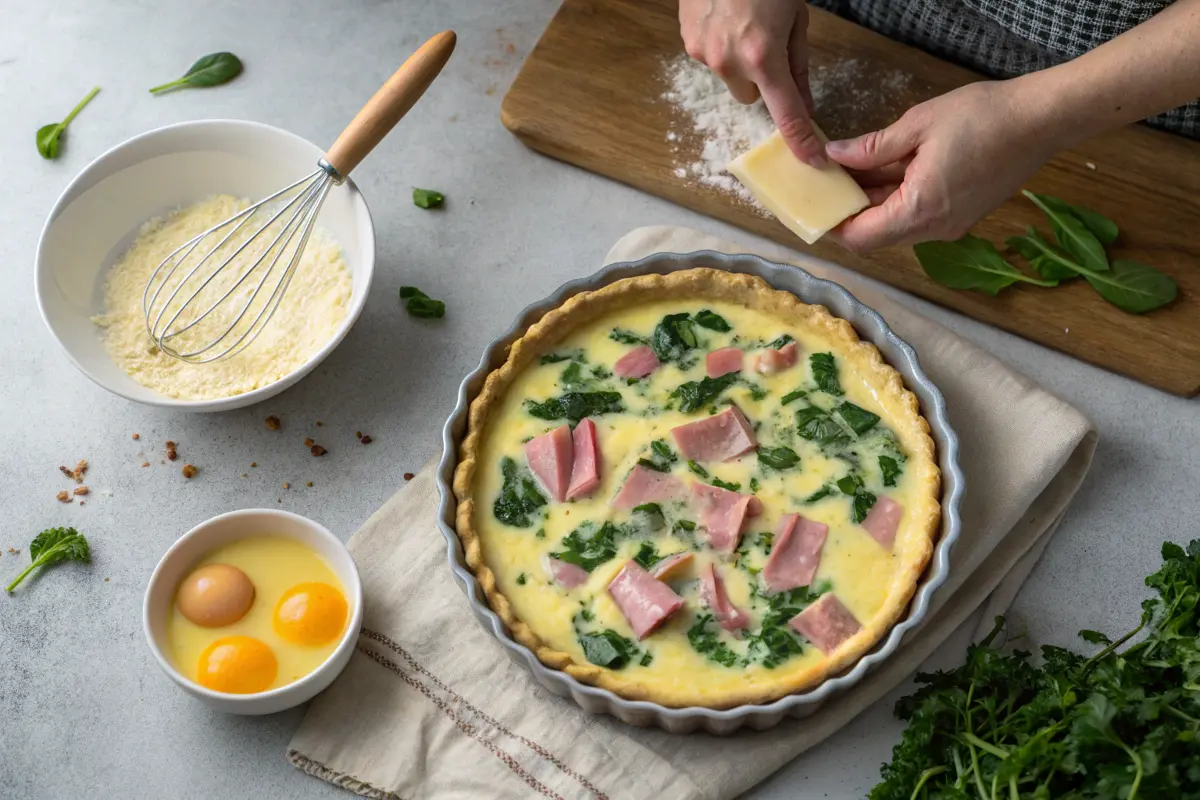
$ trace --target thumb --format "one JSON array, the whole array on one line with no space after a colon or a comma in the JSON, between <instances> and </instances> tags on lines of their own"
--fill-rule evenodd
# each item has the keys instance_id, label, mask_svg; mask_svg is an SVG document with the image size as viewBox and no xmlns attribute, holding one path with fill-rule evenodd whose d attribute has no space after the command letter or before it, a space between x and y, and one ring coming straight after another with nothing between
<instances>
[{"instance_id":1,"label":"thumb","mask_svg":"<svg viewBox=\"0 0 1200 800\"><path fill-rule=\"evenodd\" d=\"M916 148L920 140L921 129L906 115L886 128L868 133L853 139L828 142L826 149L828 156L845 167L858 170L872 170L892 164L910 155Z\"/></svg>"}]
</instances>

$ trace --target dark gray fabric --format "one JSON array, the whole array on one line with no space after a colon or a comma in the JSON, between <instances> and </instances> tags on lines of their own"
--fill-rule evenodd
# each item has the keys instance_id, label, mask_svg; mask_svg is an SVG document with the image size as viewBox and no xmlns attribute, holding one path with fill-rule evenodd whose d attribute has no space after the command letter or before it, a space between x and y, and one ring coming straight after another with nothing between
<instances>
[{"instance_id":1,"label":"dark gray fabric","mask_svg":"<svg viewBox=\"0 0 1200 800\"><path fill-rule=\"evenodd\" d=\"M952 0L812 0L814 4L882 34L995 78L1005 78L1047 68L1071 59L1103 43L1147 19L1170 4L1169 0ZM1146 121L1154 126L1200 140L1200 99Z\"/></svg>"}]
</instances>

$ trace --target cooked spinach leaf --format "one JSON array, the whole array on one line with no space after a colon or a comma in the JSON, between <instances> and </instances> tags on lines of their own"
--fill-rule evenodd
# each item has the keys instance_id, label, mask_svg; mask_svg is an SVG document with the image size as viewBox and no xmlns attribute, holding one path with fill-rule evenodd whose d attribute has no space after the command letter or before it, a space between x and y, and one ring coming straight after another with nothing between
<instances>
[{"instance_id":1,"label":"cooked spinach leaf","mask_svg":"<svg viewBox=\"0 0 1200 800\"><path fill-rule=\"evenodd\" d=\"M616 557L617 547L616 540L621 531L610 522L605 522L597 531L593 522L585 522L570 533L561 541L562 551L550 553L552 557L577 566L590 573L598 566Z\"/></svg>"},{"instance_id":2,"label":"cooked spinach leaf","mask_svg":"<svg viewBox=\"0 0 1200 800\"><path fill-rule=\"evenodd\" d=\"M837 414L857 436L861 436L874 427L880 420L879 416L847 401L834 408Z\"/></svg>"},{"instance_id":3,"label":"cooked spinach leaf","mask_svg":"<svg viewBox=\"0 0 1200 800\"><path fill-rule=\"evenodd\" d=\"M716 487L728 490L734 492L739 492L741 488L741 484L738 482L727 482L715 476L710 479L710 484Z\"/></svg>"},{"instance_id":4,"label":"cooked spinach leaf","mask_svg":"<svg viewBox=\"0 0 1200 800\"><path fill-rule=\"evenodd\" d=\"M651 456L640 458L637 463L646 468L659 472L668 472L679 459L663 438L651 442Z\"/></svg>"},{"instance_id":5,"label":"cooked spinach leaf","mask_svg":"<svg viewBox=\"0 0 1200 800\"><path fill-rule=\"evenodd\" d=\"M610 629L606 629L600 632L583 633L579 635L579 642L588 661L599 666L614 669L620 669L627 665L639 652L635 643Z\"/></svg>"},{"instance_id":6,"label":"cooked spinach leaf","mask_svg":"<svg viewBox=\"0 0 1200 800\"><path fill-rule=\"evenodd\" d=\"M848 432L826 412L818 407L810 404L796 411L795 418L799 435L806 440L815 442L824 447L837 449L850 443L851 438Z\"/></svg>"},{"instance_id":7,"label":"cooked spinach leaf","mask_svg":"<svg viewBox=\"0 0 1200 800\"><path fill-rule=\"evenodd\" d=\"M687 463L689 470L694 474L701 478L706 479L709 477L709 472L693 460L689 460Z\"/></svg>"},{"instance_id":8,"label":"cooked spinach leaf","mask_svg":"<svg viewBox=\"0 0 1200 800\"><path fill-rule=\"evenodd\" d=\"M653 654L647 650L643 654L639 662L639 666L648 666L652 663L653 659Z\"/></svg>"},{"instance_id":9,"label":"cooked spinach leaf","mask_svg":"<svg viewBox=\"0 0 1200 800\"><path fill-rule=\"evenodd\" d=\"M769 349L773 349L777 350L794 341L794 338L788 334L783 334L765 346Z\"/></svg>"},{"instance_id":10,"label":"cooked spinach leaf","mask_svg":"<svg viewBox=\"0 0 1200 800\"><path fill-rule=\"evenodd\" d=\"M757 452L758 461L765 466L778 470L785 470L797 466L801 459L791 448L785 446L771 447L760 447Z\"/></svg>"},{"instance_id":11,"label":"cooked spinach leaf","mask_svg":"<svg viewBox=\"0 0 1200 800\"><path fill-rule=\"evenodd\" d=\"M656 548L653 543L643 540L633 560L645 569L649 570L657 563L662 560L662 556L658 555Z\"/></svg>"},{"instance_id":12,"label":"cooked spinach leaf","mask_svg":"<svg viewBox=\"0 0 1200 800\"><path fill-rule=\"evenodd\" d=\"M883 484L888 487L894 487L903 470L900 464L895 458L889 456L881 455L878 458L878 463L881 471Z\"/></svg>"},{"instance_id":13,"label":"cooked spinach leaf","mask_svg":"<svg viewBox=\"0 0 1200 800\"><path fill-rule=\"evenodd\" d=\"M757 493L760 488L760 483L756 477L751 477L749 481L749 488L752 493Z\"/></svg>"},{"instance_id":14,"label":"cooked spinach leaf","mask_svg":"<svg viewBox=\"0 0 1200 800\"><path fill-rule=\"evenodd\" d=\"M609 338L619 343L630 345L645 345L650 342L647 338L622 328L613 328L609 334Z\"/></svg>"},{"instance_id":15,"label":"cooked spinach leaf","mask_svg":"<svg viewBox=\"0 0 1200 800\"><path fill-rule=\"evenodd\" d=\"M688 640L695 651L705 656L709 660L726 667L732 667L739 664L741 658L723 642L719 639L717 631L709 627L714 617L710 614L705 614L698 617L687 633Z\"/></svg>"},{"instance_id":16,"label":"cooked spinach leaf","mask_svg":"<svg viewBox=\"0 0 1200 800\"><path fill-rule=\"evenodd\" d=\"M635 522L644 530L650 533L656 532L666 527L666 521L661 506L657 503L646 503L632 508Z\"/></svg>"},{"instance_id":17,"label":"cooked spinach leaf","mask_svg":"<svg viewBox=\"0 0 1200 800\"><path fill-rule=\"evenodd\" d=\"M785 406L800 399L807 397L808 393L807 391L799 390L795 390L784 395L781 399L781 405Z\"/></svg>"},{"instance_id":18,"label":"cooked spinach leaf","mask_svg":"<svg viewBox=\"0 0 1200 800\"><path fill-rule=\"evenodd\" d=\"M720 332L728 332L732 330L732 326L722 317L709 309L703 309L695 314L694 320L696 324L708 329Z\"/></svg>"},{"instance_id":19,"label":"cooked spinach leaf","mask_svg":"<svg viewBox=\"0 0 1200 800\"><path fill-rule=\"evenodd\" d=\"M834 486L826 485L820 488L803 500L803 504L811 504L827 497L836 495L837 491Z\"/></svg>"},{"instance_id":20,"label":"cooked spinach leaf","mask_svg":"<svg viewBox=\"0 0 1200 800\"><path fill-rule=\"evenodd\" d=\"M841 492L852 497L852 520L859 525L866 517L870 510L877 501L877 496L866 490L861 476L855 473L851 473L839 479L836 483Z\"/></svg>"},{"instance_id":21,"label":"cooked spinach leaf","mask_svg":"<svg viewBox=\"0 0 1200 800\"><path fill-rule=\"evenodd\" d=\"M810 357L810 362L813 378L819 390L840 397L843 393L838 377L835 359L831 353L813 353Z\"/></svg>"},{"instance_id":22,"label":"cooked spinach leaf","mask_svg":"<svg viewBox=\"0 0 1200 800\"><path fill-rule=\"evenodd\" d=\"M679 400L679 410L689 412L697 410L715 401L720 394L738 381L738 373L730 373L717 378L711 378L705 377L699 381L689 381L676 388L670 396Z\"/></svg>"},{"instance_id":23,"label":"cooked spinach leaf","mask_svg":"<svg viewBox=\"0 0 1200 800\"><path fill-rule=\"evenodd\" d=\"M411 316L419 318L442 318L445 314L445 302L431 298L418 288L410 286L402 286L399 290L399 297L404 303L407 313Z\"/></svg>"},{"instance_id":24,"label":"cooked spinach leaf","mask_svg":"<svg viewBox=\"0 0 1200 800\"><path fill-rule=\"evenodd\" d=\"M526 409L530 415L540 419L552 421L566 419L573 425L586 417L593 417L608 413L619 413L625 410L620 393L615 391L593 391L591 392L568 392L558 397L539 402L529 399L525 401Z\"/></svg>"},{"instance_id":25,"label":"cooked spinach leaf","mask_svg":"<svg viewBox=\"0 0 1200 800\"><path fill-rule=\"evenodd\" d=\"M649 343L661 363L678 362L692 349L698 345L693 323L687 313L669 314L657 325L651 336Z\"/></svg>"},{"instance_id":26,"label":"cooked spinach leaf","mask_svg":"<svg viewBox=\"0 0 1200 800\"><path fill-rule=\"evenodd\" d=\"M535 481L528 473L518 467L517 463L510 457L504 457L501 461L501 470L503 479L502 488L493 505L493 514L501 523L514 527L525 528L532 526L532 515L540 508L547 504L547 499L541 494Z\"/></svg>"},{"instance_id":27,"label":"cooked spinach leaf","mask_svg":"<svg viewBox=\"0 0 1200 800\"><path fill-rule=\"evenodd\" d=\"M586 363L586 359L582 350L576 350L572 351L551 353L540 356L540 364L544 365L558 363L565 361L577 361Z\"/></svg>"}]
</instances>

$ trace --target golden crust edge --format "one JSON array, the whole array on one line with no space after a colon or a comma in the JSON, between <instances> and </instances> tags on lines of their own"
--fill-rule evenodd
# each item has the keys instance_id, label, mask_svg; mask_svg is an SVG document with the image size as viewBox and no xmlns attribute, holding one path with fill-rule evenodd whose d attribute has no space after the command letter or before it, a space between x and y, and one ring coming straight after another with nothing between
<instances>
[{"instance_id":1,"label":"golden crust edge","mask_svg":"<svg viewBox=\"0 0 1200 800\"><path fill-rule=\"evenodd\" d=\"M669 273L629 277L600 288L575 294L528 327L510 346L504 363L490 373L469 408L467 433L460 446L453 488L458 503L455 530L464 548L467 565L479 581L488 603L516 641L529 648L544 665L630 700L645 700L669 707L703 707L718 709L766 703L811 689L855 664L896 624L908 606L931 557L941 521L941 475L934 458L935 450L928 422L921 414L917 397L905 387L898 371L886 362L873 343L862 341L850 323L834 316L823 306L810 304L758 277L706 268L692 268ZM894 590L882 608L862 629L821 662L786 676L769 687L757 686L716 699L678 693L675 697L611 670L575 662L571 655L546 645L513 611L508 600L497 587L495 575L483 558L482 543L472 521L476 503L470 494L477 466L476 457L492 406L531 360L582 324L610 312L620 300L662 299L664 290L677 299L704 298L745 302L752 298L759 309L780 315L791 324L808 324L829 334L858 364L859 370L882 377L882 392L895 400L908 418L901 421L912 428L919 453L927 465L925 487L918 492L924 506L909 510L924 517L909 533L918 538L919 549L893 579Z\"/></svg>"}]
</instances>

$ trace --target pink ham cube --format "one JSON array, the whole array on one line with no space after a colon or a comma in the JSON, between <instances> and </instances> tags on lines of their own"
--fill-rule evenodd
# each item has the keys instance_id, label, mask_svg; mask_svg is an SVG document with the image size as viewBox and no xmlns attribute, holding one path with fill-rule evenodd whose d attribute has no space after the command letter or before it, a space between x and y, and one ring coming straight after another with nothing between
<instances>
[{"instance_id":1,"label":"pink ham cube","mask_svg":"<svg viewBox=\"0 0 1200 800\"><path fill-rule=\"evenodd\" d=\"M702 603L711 610L720 625L727 630L734 631L742 630L748 627L750 622L749 616L743 611L734 606L727 596L722 578L717 572L714 565L710 563L701 571L700 594Z\"/></svg>"},{"instance_id":2,"label":"pink ham cube","mask_svg":"<svg viewBox=\"0 0 1200 800\"><path fill-rule=\"evenodd\" d=\"M659 503L686 497L686 488L682 481L669 473L658 472L638 465L631 470L620 491L610 504L614 508L620 510L629 510L646 503Z\"/></svg>"},{"instance_id":3,"label":"pink ham cube","mask_svg":"<svg viewBox=\"0 0 1200 800\"><path fill-rule=\"evenodd\" d=\"M702 461L725 461L733 459L752 451L757 445L753 429L739 409L731 405L719 413L694 422L672 428L671 433L681 453L689 460Z\"/></svg>"},{"instance_id":4,"label":"pink ham cube","mask_svg":"<svg viewBox=\"0 0 1200 800\"><path fill-rule=\"evenodd\" d=\"M671 615L683 605L683 599L664 583L656 579L634 561L629 561L609 584L608 592L627 620L639 640L651 633Z\"/></svg>"},{"instance_id":5,"label":"pink ham cube","mask_svg":"<svg viewBox=\"0 0 1200 800\"><path fill-rule=\"evenodd\" d=\"M885 550L892 551L900 519L903 514L903 507L897 502L886 496L880 496L870 510L861 525Z\"/></svg>"},{"instance_id":6,"label":"pink ham cube","mask_svg":"<svg viewBox=\"0 0 1200 800\"><path fill-rule=\"evenodd\" d=\"M615 362L613 369L616 375L623 378L642 378L649 375L661 365L651 346L643 345L632 349Z\"/></svg>"},{"instance_id":7,"label":"pink ham cube","mask_svg":"<svg viewBox=\"0 0 1200 800\"><path fill-rule=\"evenodd\" d=\"M788 624L825 653L830 653L860 630L860 624L850 611L831 593L826 593L790 620Z\"/></svg>"},{"instance_id":8,"label":"pink ham cube","mask_svg":"<svg viewBox=\"0 0 1200 800\"><path fill-rule=\"evenodd\" d=\"M719 552L729 553L736 549L740 538L742 525L747 515L753 497L706 484L697 483L692 486L692 495L702 523L706 528L709 543Z\"/></svg>"},{"instance_id":9,"label":"pink ham cube","mask_svg":"<svg viewBox=\"0 0 1200 800\"><path fill-rule=\"evenodd\" d=\"M735 347L726 347L708 353L706 357L706 371L707 377L714 379L733 372L739 372L742 368L744 352L740 349Z\"/></svg>"},{"instance_id":10,"label":"pink ham cube","mask_svg":"<svg viewBox=\"0 0 1200 800\"><path fill-rule=\"evenodd\" d=\"M828 534L828 526L805 518L797 514L787 514L783 519L773 541L770 554L762 572L766 587L773 593L811 584L819 564L820 554Z\"/></svg>"},{"instance_id":11,"label":"pink ham cube","mask_svg":"<svg viewBox=\"0 0 1200 800\"><path fill-rule=\"evenodd\" d=\"M573 464L569 486L565 495L568 500L586 496L592 493L600 484L600 457L595 424L590 419L586 418L579 422L573 433Z\"/></svg>"},{"instance_id":12,"label":"pink ham cube","mask_svg":"<svg viewBox=\"0 0 1200 800\"><path fill-rule=\"evenodd\" d=\"M572 432L569 426L564 424L549 432L533 438L525 444L525 454L530 468L553 499L558 502L563 502L570 483L574 460L574 449Z\"/></svg>"}]
</instances>

